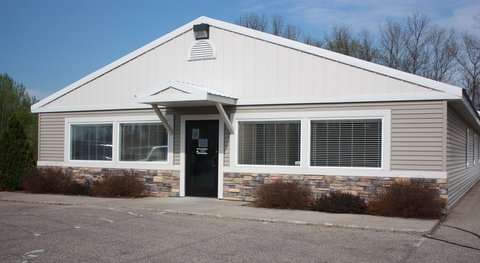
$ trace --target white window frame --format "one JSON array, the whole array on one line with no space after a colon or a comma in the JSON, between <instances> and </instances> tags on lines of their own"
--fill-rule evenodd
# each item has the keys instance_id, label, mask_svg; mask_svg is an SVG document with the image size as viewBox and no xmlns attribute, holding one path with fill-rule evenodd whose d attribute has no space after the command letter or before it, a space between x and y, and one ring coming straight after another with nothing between
<instances>
[{"instance_id":1,"label":"white window frame","mask_svg":"<svg viewBox=\"0 0 480 263\"><path fill-rule=\"evenodd\" d=\"M127 123L161 123L161 122L156 115L144 115L142 116L123 116L101 117L91 117L65 118L64 158L63 166L82 167L116 168L123 169L154 169L177 170L179 169L173 163L173 135L168 133L168 152L166 161L120 161L120 124ZM75 160L71 159L71 126L77 124L112 124L112 160ZM173 116L167 115L166 117L171 126L173 124Z\"/></svg>"},{"instance_id":2,"label":"white window frame","mask_svg":"<svg viewBox=\"0 0 480 263\"><path fill-rule=\"evenodd\" d=\"M167 135L167 140L168 146L167 153L167 160L163 161L124 161L120 160L121 150L121 136L120 125L123 124L144 124L159 123L163 123L159 120L145 120L141 121L135 120L132 120L128 121L121 121L117 122L118 133L117 140L117 145L118 149L117 154L117 159L119 163L124 163L133 164L142 163L146 164L150 163L161 164L169 164L170 152L170 134ZM168 133L168 130L165 131Z\"/></svg>"},{"instance_id":3,"label":"white window frame","mask_svg":"<svg viewBox=\"0 0 480 263\"><path fill-rule=\"evenodd\" d=\"M384 117L347 117L335 118L329 117L327 118L310 118L309 124L309 128L310 132L309 139L310 145L309 143L308 160L308 164L309 168L315 169L317 168L326 169L367 169L384 170L385 150L385 138L384 140L385 134L385 127L384 122L385 124ZM311 158L311 123L314 121L330 121L355 120L381 120L381 127L382 131L381 134L382 138L381 143L381 167L356 167L334 166L312 166L310 158Z\"/></svg>"},{"instance_id":4,"label":"white window frame","mask_svg":"<svg viewBox=\"0 0 480 263\"><path fill-rule=\"evenodd\" d=\"M275 122L298 122L300 125L300 148L299 146L300 154L300 164L302 163L302 139L303 135L302 128L302 123L301 119L292 119L280 118L277 118L273 119L254 119L256 120L248 119L237 119L235 122L235 128L236 126L235 132L238 136L236 136L236 141L235 145L239 144L239 122L254 122L258 123ZM258 164L240 164L238 161L238 148L235 154L236 154L237 158L235 158L235 164L240 167L294 167L298 167L299 165L270 165L264 164L266 165Z\"/></svg>"},{"instance_id":5,"label":"white window frame","mask_svg":"<svg viewBox=\"0 0 480 263\"><path fill-rule=\"evenodd\" d=\"M264 112L236 113L231 116L236 134L230 134L230 166L225 168L225 172L281 173L282 174L290 173L295 174L323 174L334 175L357 176L389 176L391 156L391 110L386 109L384 110L361 110L353 111L349 110L327 111L311 110L313 111L298 111L294 110L287 112ZM310 166L310 124L312 120L339 119L382 119L382 168L360 167L320 167ZM261 165L247 165L238 163L238 121L301 121L300 166L283 166Z\"/></svg>"},{"instance_id":6,"label":"white window frame","mask_svg":"<svg viewBox=\"0 0 480 263\"><path fill-rule=\"evenodd\" d=\"M115 157L113 156L115 155L114 148L115 141L114 132L114 126L115 126L113 122L105 122L100 121L96 122L73 122L68 125L68 131L66 128L66 132L65 137L68 137L68 143L66 140L65 146L67 147L68 151L68 159L65 159L71 162L78 162L83 163L87 162L104 163L111 163L113 162ZM112 160L83 160L71 159L71 134L72 126L75 125L112 125Z\"/></svg>"}]
</instances>

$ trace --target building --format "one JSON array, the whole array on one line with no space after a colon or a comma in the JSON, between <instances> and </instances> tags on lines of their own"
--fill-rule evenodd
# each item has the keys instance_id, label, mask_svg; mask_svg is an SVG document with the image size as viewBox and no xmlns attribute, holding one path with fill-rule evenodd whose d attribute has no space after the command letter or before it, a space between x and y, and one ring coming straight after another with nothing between
<instances>
[{"instance_id":1,"label":"building","mask_svg":"<svg viewBox=\"0 0 480 263\"><path fill-rule=\"evenodd\" d=\"M374 196L378 190L396 180L424 180L439 192L451 208L480 179L480 117L460 88L304 44L206 17L201 17L77 81L32 106L32 112L39 114L39 166L59 166L74 173L77 178L93 178L107 172L124 172L144 176L154 196L209 196L224 199L251 200L254 186L278 179L292 180L310 185L315 192L334 190L348 191L368 198Z\"/></svg>"}]
</instances>

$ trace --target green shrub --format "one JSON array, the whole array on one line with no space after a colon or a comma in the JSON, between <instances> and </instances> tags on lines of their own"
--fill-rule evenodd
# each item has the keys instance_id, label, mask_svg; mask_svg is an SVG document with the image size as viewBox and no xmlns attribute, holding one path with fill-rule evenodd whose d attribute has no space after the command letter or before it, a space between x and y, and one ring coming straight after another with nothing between
<instances>
[{"instance_id":1,"label":"green shrub","mask_svg":"<svg viewBox=\"0 0 480 263\"><path fill-rule=\"evenodd\" d=\"M434 190L431 190L427 184L423 182L396 182L382 192L379 196L377 200L369 201L368 208L369 213L375 215L411 218L427 218L434 219L441 218L445 202L436 195Z\"/></svg>"},{"instance_id":2,"label":"green shrub","mask_svg":"<svg viewBox=\"0 0 480 263\"><path fill-rule=\"evenodd\" d=\"M7 190L18 190L21 186L24 177L35 169L35 163L33 157L33 151L31 146L28 141L23 124L14 114L7 123L7 125L0 136L0 189Z\"/></svg>"},{"instance_id":3,"label":"green shrub","mask_svg":"<svg viewBox=\"0 0 480 263\"><path fill-rule=\"evenodd\" d=\"M91 196L102 197L135 197L133 198L143 197L147 195L146 186L144 182L140 181L138 177L134 176L122 175L107 174L100 180L92 183Z\"/></svg>"},{"instance_id":4,"label":"green shrub","mask_svg":"<svg viewBox=\"0 0 480 263\"><path fill-rule=\"evenodd\" d=\"M313 205L312 210L323 212L338 213L363 214L366 210L367 206L366 202L360 197L349 193L335 192L331 192L323 196L315 199Z\"/></svg>"},{"instance_id":5,"label":"green shrub","mask_svg":"<svg viewBox=\"0 0 480 263\"><path fill-rule=\"evenodd\" d=\"M309 187L304 185L300 185L295 182L288 182L278 181L271 183L262 185L257 188L254 194L255 198L253 204L258 207L270 208L287 209L296 209L305 210L310 209L312 198L312 193Z\"/></svg>"},{"instance_id":6,"label":"green shrub","mask_svg":"<svg viewBox=\"0 0 480 263\"><path fill-rule=\"evenodd\" d=\"M26 191L32 193L46 193L55 194L78 195L90 195L90 187L89 183L83 184L79 183L74 180L70 174L64 174L60 168L53 168L49 167L47 168L42 168L37 169L33 172L26 176L22 184L22 188Z\"/></svg>"}]
</instances>

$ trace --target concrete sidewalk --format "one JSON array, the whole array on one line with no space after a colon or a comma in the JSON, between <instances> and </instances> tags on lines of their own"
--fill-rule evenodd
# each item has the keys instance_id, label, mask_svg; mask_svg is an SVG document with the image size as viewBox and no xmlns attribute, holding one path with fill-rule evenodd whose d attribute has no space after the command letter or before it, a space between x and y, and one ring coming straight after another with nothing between
<instances>
[{"instance_id":1,"label":"concrete sidewalk","mask_svg":"<svg viewBox=\"0 0 480 263\"><path fill-rule=\"evenodd\" d=\"M169 213L174 213L236 219L291 223L367 229L386 231L411 232L412 233L427 234L431 233L440 220L429 220L396 218L365 215L341 214L335 214L309 211L285 210L258 208L247 206L245 202L231 201L227 201L209 198L184 197L182 198L161 198L157 197L134 199L108 198L100 198L80 196L46 195L48 194L31 194L15 192L0 192L0 201L5 201L48 204L88 206L112 208L135 209L143 209Z\"/></svg>"}]
</instances>

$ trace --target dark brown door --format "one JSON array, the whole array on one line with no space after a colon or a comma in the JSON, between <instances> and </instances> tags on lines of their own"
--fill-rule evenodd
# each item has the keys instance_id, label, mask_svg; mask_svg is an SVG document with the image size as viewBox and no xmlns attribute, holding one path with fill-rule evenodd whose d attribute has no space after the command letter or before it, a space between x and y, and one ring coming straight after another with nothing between
<instances>
[{"instance_id":1,"label":"dark brown door","mask_svg":"<svg viewBox=\"0 0 480 263\"><path fill-rule=\"evenodd\" d=\"M201 121L186 121L185 156L186 174L186 196L217 197L218 187L218 134L219 124L218 120L203 120Z\"/></svg>"}]
</instances>

